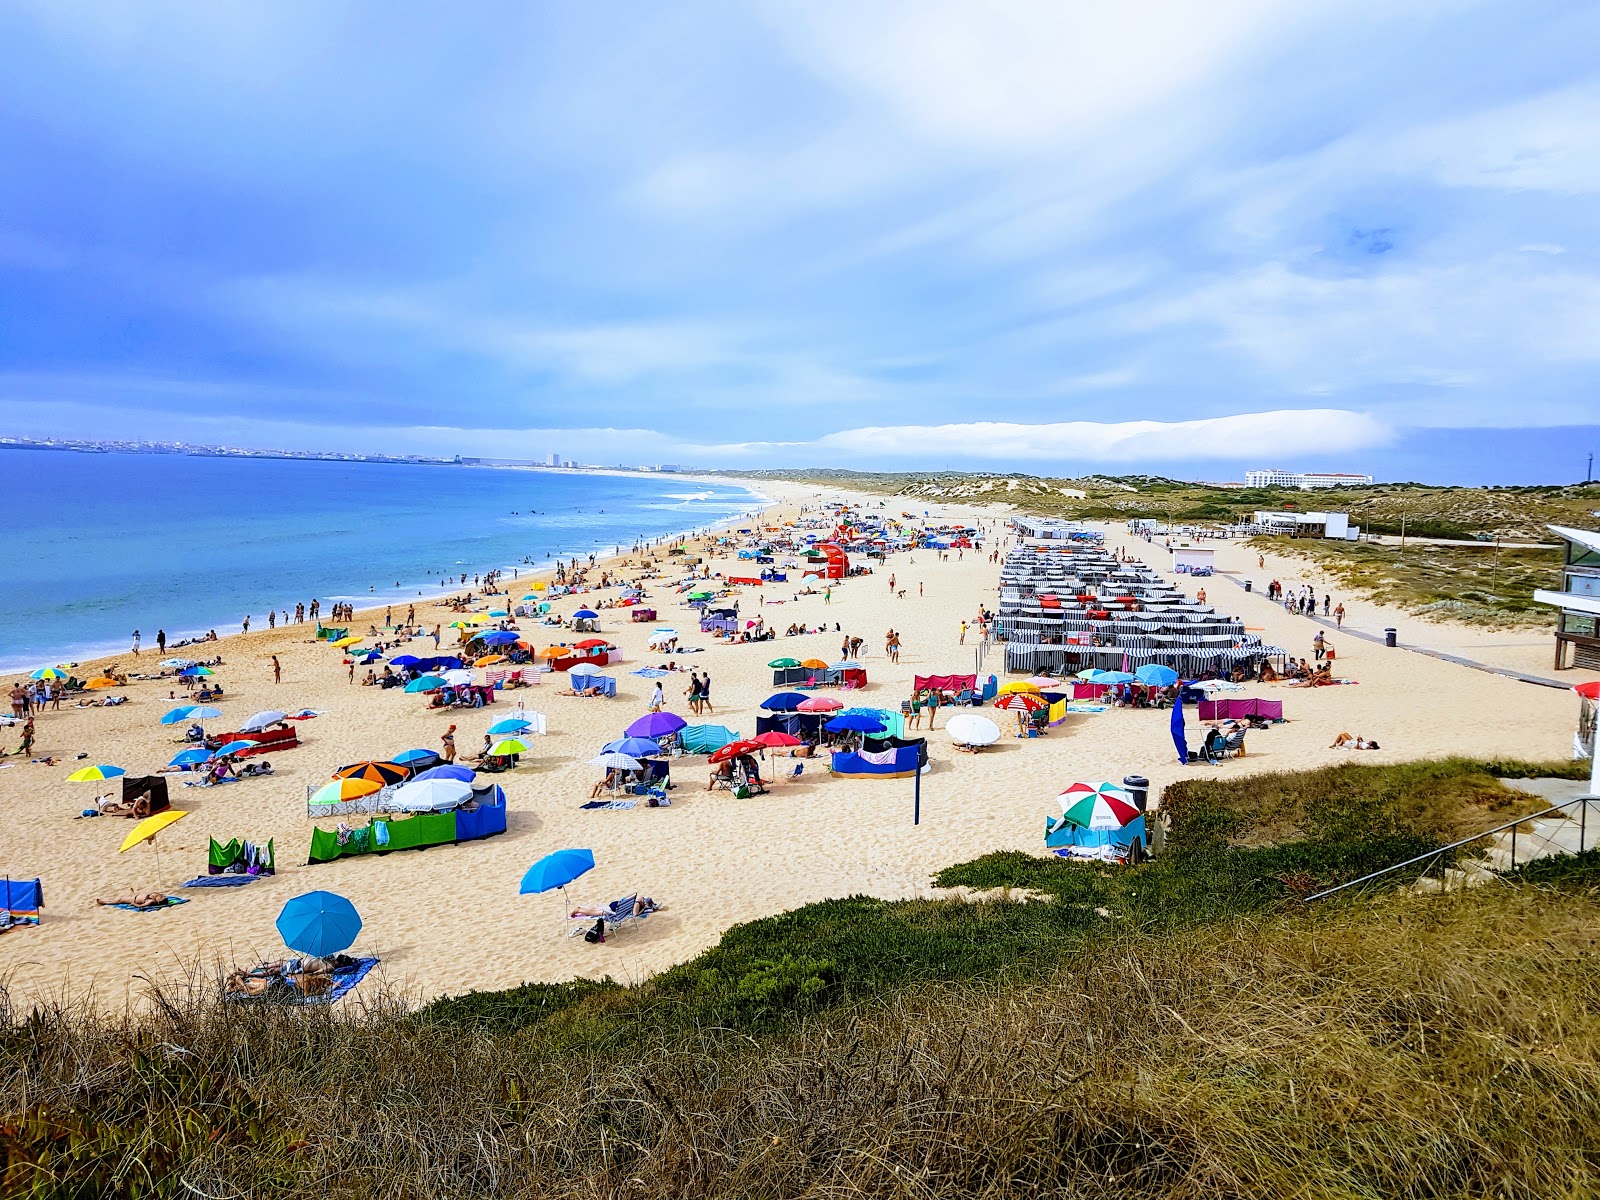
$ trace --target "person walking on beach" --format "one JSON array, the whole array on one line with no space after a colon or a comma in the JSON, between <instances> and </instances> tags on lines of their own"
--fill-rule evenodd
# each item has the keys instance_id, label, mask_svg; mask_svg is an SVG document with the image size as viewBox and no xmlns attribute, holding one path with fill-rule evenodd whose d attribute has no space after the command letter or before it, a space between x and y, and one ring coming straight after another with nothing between
<instances>
[{"instance_id":1,"label":"person walking on beach","mask_svg":"<svg viewBox=\"0 0 1600 1200\"><path fill-rule=\"evenodd\" d=\"M166 637L164 629L159 629L156 640L158 647L158 653L164 654L166 645Z\"/></svg>"},{"instance_id":2,"label":"person walking on beach","mask_svg":"<svg viewBox=\"0 0 1600 1200\"><path fill-rule=\"evenodd\" d=\"M436 624L432 632L432 638L436 651L439 647L441 638L441 626Z\"/></svg>"},{"instance_id":3,"label":"person walking on beach","mask_svg":"<svg viewBox=\"0 0 1600 1200\"><path fill-rule=\"evenodd\" d=\"M441 757L444 763L454 763L457 752L455 738L456 725L451 724L441 738L442 752Z\"/></svg>"},{"instance_id":4,"label":"person walking on beach","mask_svg":"<svg viewBox=\"0 0 1600 1200\"><path fill-rule=\"evenodd\" d=\"M352 656L348 661L348 681L353 685L356 666L356 661Z\"/></svg>"},{"instance_id":5,"label":"person walking on beach","mask_svg":"<svg viewBox=\"0 0 1600 1200\"><path fill-rule=\"evenodd\" d=\"M650 711L657 713L661 712L664 706L664 690L660 680L657 680L650 701Z\"/></svg>"},{"instance_id":6,"label":"person walking on beach","mask_svg":"<svg viewBox=\"0 0 1600 1200\"><path fill-rule=\"evenodd\" d=\"M25 708L27 701L27 693L22 684L18 683L11 690L10 696L13 719L21 719L25 714Z\"/></svg>"},{"instance_id":7,"label":"person walking on beach","mask_svg":"<svg viewBox=\"0 0 1600 1200\"><path fill-rule=\"evenodd\" d=\"M700 691L702 710L714 714L714 709L711 703L711 681L708 672L701 677Z\"/></svg>"},{"instance_id":8,"label":"person walking on beach","mask_svg":"<svg viewBox=\"0 0 1600 1200\"><path fill-rule=\"evenodd\" d=\"M967 633L968 625L964 619L960 624L960 634L958 644L964 645L965 639Z\"/></svg>"},{"instance_id":9,"label":"person walking on beach","mask_svg":"<svg viewBox=\"0 0 1600 1200\"><path fill-rule=\"evenodd\" d=\"M242 633L248 633L251 619L249 615L246 615L242 622Z\"/></svg>"},{"instance_id":10,"label":"person walking on beach","mask_svg":"<svg viewBox=\"0 0 1600 1200\"><path fill-rule=\"evenodd\" d=\"M1334 609L1334 615L1336 623L1336 628L1342 629L1342 624L1345 614L1345 609L1342 602Z\"/></svg>"},{"instance_id":11,"label":"person walking on beach","mask_svg":"<svg viewBox=\"0 0 1600 1200\"><path fill-rule=\"evenodd\" d=\"M269 629L276 627L276 610L269 608L268 619Z\"/></svg>"},{"instance_id":12,"label":"person walking on beach","mask_svg":"<svg viewBox=\"0 0 1600 1200\"><path fill-rule=\"evenodd\" d=\"M826 585L824 589L824 602L825 606L831 605L831 585Z\"/></svg>"},{"instance_id":13,"label":"person walking on beach","mask_svg":"<svg viewBox=\"0 0 1600 1200\"><path fill-rule=\"evenodd\" d=\"M1317 662L1322 662L1324 658L1325 648L1325 638L1322 631L1318 630L1313 640L1314 657Z\"/></svg>"},{"instance_id":14,"label":"person walking on beach","mask_svg":"<svg viewBox=\"0 0 1600 1200\"><path fill-rule=\"evenodd\" d=\"M139 629L134 629L132 636L132 653L137 657L140 653L140 649L141 635Z\"/></svg>"},{"instance_id":15,"label":"person walking on beach","mask_svg":"<svg viewBox=\"0 0 1600 1200\"><path fill-rule=\"evenodd\" d=\"M277 655L273 654L271 658L272 669L275 685L281 683L281 665Z\"/></svg>"}]
</instances>

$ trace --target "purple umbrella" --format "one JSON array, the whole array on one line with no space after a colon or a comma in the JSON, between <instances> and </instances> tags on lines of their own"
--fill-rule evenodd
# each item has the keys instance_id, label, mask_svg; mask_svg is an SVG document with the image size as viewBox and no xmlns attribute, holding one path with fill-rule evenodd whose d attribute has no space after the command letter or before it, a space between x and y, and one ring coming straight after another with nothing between
<instances>
[{"instance_id":1,"label":"purple umbrella","mask_svg":"<svg viewBox=\"0 0 1600 1200\"><path fill-rule=\"evenodd\" d=\"M657 738L674 733L685 727L687 723L683 718L668 712L653 712L644 715L625 728L625 734L630 737Z\"/></svg>"}]
</instances>

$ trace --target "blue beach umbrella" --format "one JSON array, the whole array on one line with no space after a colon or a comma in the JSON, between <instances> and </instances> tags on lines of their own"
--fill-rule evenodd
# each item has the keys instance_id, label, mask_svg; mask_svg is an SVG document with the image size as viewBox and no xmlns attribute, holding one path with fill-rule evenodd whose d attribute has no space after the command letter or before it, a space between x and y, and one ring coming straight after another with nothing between
<instances>
[{"instance_id":1,"label":"blue beach umbrella","mask_svg":"<svg viewBox=\"0 0 1600 1200\"><path fill-rule=\"evenodd\" d=\"M602 674L602 668L594 664L580 662L574 664L568 671L569 677L584 677Z\"/></svg>"},{"instance_id":2,"label":"blue beach umbrella","mask_svg":"<svg viewBox=\"0 0 1600 1200\"><path fill-rule=\"evenodd\" d=\"M535 894L563 887L593 868L595 864L593 853L588 849L564 849L546 856L531 866L522 879L519 888L519 894Z\"/></svg>"},{"instance_id":3,"label":"blue beach umbrella","mask_svg":"<svg viewBox=\"0 0 1600 1200\"><path fill-rule=\"evenodd\" d=\"M401 655L395 657L390 660L392 666L407 668L416 665L423 660L413 655Z\"/></svg>"},{"instance_id":4,"label":"blue beach umbrella","mask_svg":"<svg viewBox=\"0 0 1600 1200\"><path fill-rule=\"evenodd\" d=\"M809 698L806 694L798 692L777 693L761 703L760 707L766 711L787 712L799 711L799 705Z\"/></svg>"},{"instance_id":5,"label":"blue beach umbrella","mask_svg":"<svg viewBox=\"0 0 1600 1200\"><path fill-rule=\"evenodd\" d=\"M1103 684L1115 684L1135 682L1137 677L1131 673L1119 671L1102 671L1092 682Z\"/></svg>"},{"instance_id":6,"label":"blue beach umbrella","mask_svg":"<svg viewBox=\"0 0 1600 1200\"><path fill-rule=\"evenodd\" d=\"M504 618L509 616L509 611L502 609L492 609L487 612L487 616L494 618Z\"/></svg>"},{"instance_id":7,"label":"blue beach umbrella","mask_svg":"<svg viewBox=\"0 0 1600 1200\"><path fill-rule=\"evenodd\" d=\"M204 666L196 665L185 668L180 673L181 677L201 677L213 675L214 673L211 669Z\"/></svg>"},{"instance_id":8,"label":"blue beach umbrella","mask_svg":"<svg viewBox=\"0 0 1600 1200\"><path fill-rule=\"evenodd\" d=\"M597 619L598 615L596 611L586 608L580 608L573 613L573 619Z\"/></svg>"},{"instance_id":9,"label":"blue beach umbrella","mask_svg":"<svg viewBox=\"0 0 1600 1200\"><path fill-rule=\"evenodd\" d=\"M276 922L276 926L288 947L296 952L313 957L327 957L344 951L353 943L362 926L362 920L350 900L331 892L319 890L291 898L284 906Z\"/></svg>"},{"instance_id":10,"label":"blue beach umbrella","mask_svg":"<svg viewBox=\"0 0 1600 1200\"><path fill-rule=\"evenodd\" d=\"M512 644L520 640L520 635L510 631L495 631L482 635L479 640L488 645L505 645Z\"/></svg>"},{"instance_id":11,"label":"blue beach umbrella","mask_svg":"<svg viewBox=\"0 0 1600 1200\"><path fill-rule=\"evenodd\" d=\"M160 720L161 725L173 725L188 719L190 714L195 710L197 706L189 705L183 705L175 708L164 714Z\"/></svg>"},{"instance_id":12,"label":"blue beach umbrella","mask_svg":"<svg viewBox=\"0 0 1600 1200\"><path fill-rule=\"evenodd\" d=\"M388 761L401 765L409 765L413 763L431 760L438 757L437 752L422 748L408 749L391 757Z\"/></svg>"},{"instance_id":13,"label":"blue beach umbrella","mask_svg":"<svg viewBox=\"0 0 1600 1200\"><path fill-rule=\"evenodd\" d=\"M239 753L257 748L256 743L247 740L240 739L228 743L215 751L214 756L220 757Z\"/></svg>"},{"instance_id":14,"label":"blue beach umbrella","mask_svg":"<svg viewBox=\"0 0 1600 1200\"><path fill-rule=\"evenodd\" d=\"M196 747L179 752L169 763L168 766L191 766L206 762L212 757L212 752L202 747Z\"/></svg>"},{"instance_id":15,"label":"blue beach umbrella","mask_svg":"<svg viewBox=\"0 0 1600 1200\"><path fill-rule=\"evenodd\" d=\"M887 727L881 720L862 714L839 716L829 721L824 727L829 732L883 733Z\"/></svg>"},{"instance_id":16,"label":"blue beach umbrella","mask_svg":"<svg viewBox=\"0 0 1600 1200\"><path fill-rule=\"evenodd\" d=\"M507 718L496 722L487 728L487 733L494 735L512 735L526 732L532 728L531 723L517 718Z\"/></svg>"},{"instance_id":17,"label":"blue beach umbrella","mask_svg":"<svg viewBox=\"0 0 1600 1200\"><path fill-rule=\"evenodd\" d=\"M667 712L647 713L629 725L624 731L626 736L634 737L657 738L674 733L686 726L687 722L675 714Z\"/></svg>"},{"instance_id":18,"label":"blue beach umbrella","mask_svg":"<svg viewBox=\"0 0 1600 1200\"><path fill-rule=\"evenodd\" d=\"M602 748L602 753L617 753L638 758L657 756L661 753L659 745L654 739L629 736L606 743Z\"/></svg>"},{"instance_id":19,"label":"blue beach umbrella","mask_svg":"<svg viewBox=\"0 0 1600 1200\"><path fill-rule=\"evenodd\" d=\"M451 763L438 765L419 772L412 781L420 781L432 779L449 779L470 782L476 777L473 769L460 764Z\"/></svg>"},{"instance_id":20,"label":"blue beach umbrella","mask_svg":"<svg viewBox=\"0 0 1600 1200\"><path fill-rule=\"evenodd\" d=\"M1141 666L1134 673L1137 680L1148 685L1160 687L1165 687L1177 682L1179 677L1173 669L1164 665L1151 663Z\"/></svg>"},{"instance_id":21,"label":"blue beach umbrella","mask_svg":"<svg viewBox=\"0 0 1600 1200\"><path fill-rule=\"evenodd\" d=\"M437 691L445 686L445 682L440 676L426 675L413 680L405 685L404 689L405 693L415 693Z\"/></svg>"}]
</instances>

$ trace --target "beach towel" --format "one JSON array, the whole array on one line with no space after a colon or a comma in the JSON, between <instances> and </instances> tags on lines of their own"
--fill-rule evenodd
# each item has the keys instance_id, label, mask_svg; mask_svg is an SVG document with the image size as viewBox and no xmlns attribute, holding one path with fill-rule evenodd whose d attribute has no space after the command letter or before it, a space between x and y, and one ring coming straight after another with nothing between
<instances>
[{"instance_id":1,"label":"beach towel","mask_svg":"<svg viewBox=\"0 0 1600 1200\"><path fill-rule=\"evenodd\" d=\"M338 969L333 974L335 982L332 988L321 995L298 997L287 1002L299 1006L322 1005L330 1005L341 999L358 984L380 961L377 957L359 958L353 966Z\"/></svg>"},{"instance_id":2,"label":"beach towel","mask_svg":"<svg viewBox=\"0 0 1600 1200\"><path fill-rule=\"evenodd\" d=\"M242 874L205 876L192 879L179 886L186 888L229 888L241 886L255 881L259 876Z\"/></svg>"},{"instance_id":3,"label":"beach towel","mask_svg":"<svg viewBox=\"0 0 1600 1200\"><path fill-rule=\"evenodd\" d=\"M155 911L168 909L188 902L187 898L168 896L164 904L142 907L124 903L120 903L104 906L105 907L135 912Z\"/></svg>"},{"instance_id":4,"label":"beach towel","mask_svg":"<svg viewBox=\"0 0 1600 1200\"><path fill-rule=\"evenodd\" d=\"M616 811L632 809L638 804L636 800L598 800L585 803L579 807L586 810L603 810Z\"/></svg>"}]
</instances>

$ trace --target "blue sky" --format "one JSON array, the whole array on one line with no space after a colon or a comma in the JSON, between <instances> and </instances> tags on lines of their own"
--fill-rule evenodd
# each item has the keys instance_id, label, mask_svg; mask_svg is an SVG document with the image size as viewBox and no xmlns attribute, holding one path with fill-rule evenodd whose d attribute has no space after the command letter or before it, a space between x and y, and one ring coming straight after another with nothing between
<instances>
[{"instance_id":1,"label":"blue sky","mask_svg":"<svg viewBox=\"0 0 1600 1200\"><path fill-rule=\"evenodd\" d=\"M1546 2L1135 3L477 4L98 4L17 0L0 7L0 431L162 437L302 448L417 450L719 465L970 466L1042 471L1171 469L1220 478L1251 465L1320 466L1412 478L1580 478L1600 414L1600 7Z\"/></svg>"}]
</instances>

